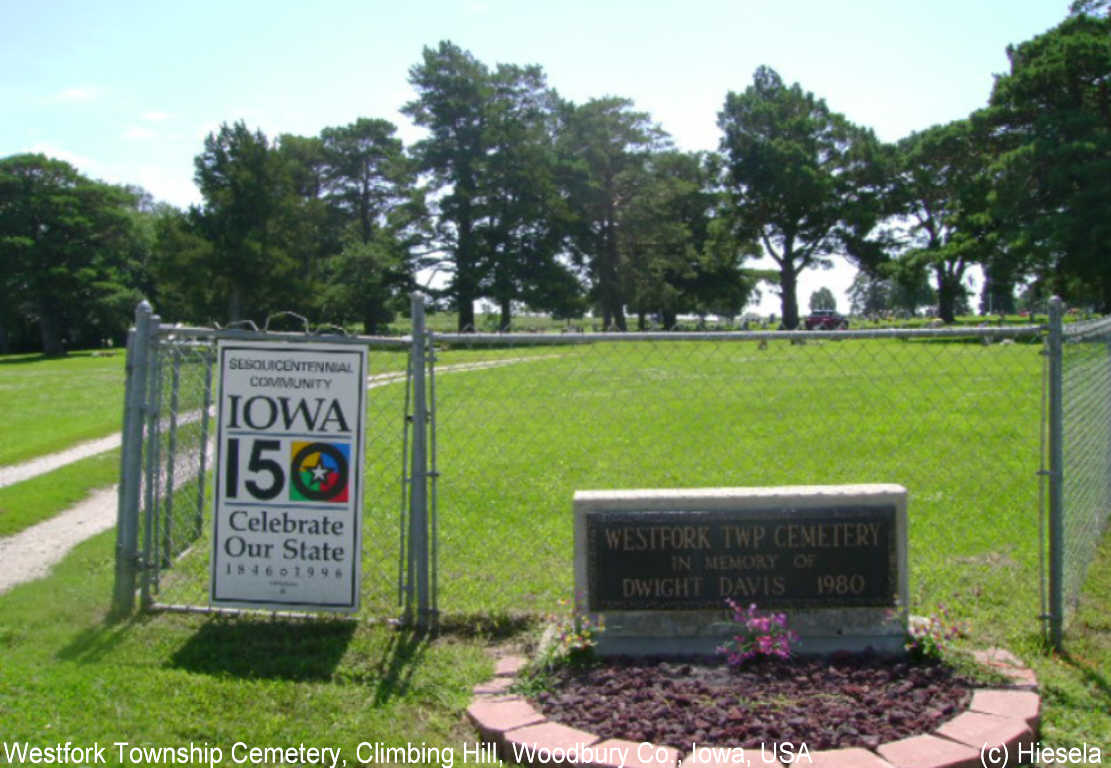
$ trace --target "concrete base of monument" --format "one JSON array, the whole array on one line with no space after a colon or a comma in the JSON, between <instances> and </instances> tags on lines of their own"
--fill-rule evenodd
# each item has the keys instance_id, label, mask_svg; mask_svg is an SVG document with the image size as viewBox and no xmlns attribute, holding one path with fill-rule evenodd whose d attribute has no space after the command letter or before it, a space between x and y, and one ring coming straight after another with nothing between
<instances>
[{"instance_id":1,"label":"concrete base of monument","mask_svg":"<svg viewBox=\"0 0 1111 768\"><path fill-rule=\"evenodd\" d=\"M698 656L715 655L718 647L735 636L740 628L727 611L710 612L608 612L605 616L605 630L596 634L596 653L601 656L623 655ZM870 650L883 654L903 655L906 637L905 620L898 616L892 616L887 609L826 609L788 612L788 627L800 637L791 647L792 654L805 656Z\"/></svg>"}]
</instances>

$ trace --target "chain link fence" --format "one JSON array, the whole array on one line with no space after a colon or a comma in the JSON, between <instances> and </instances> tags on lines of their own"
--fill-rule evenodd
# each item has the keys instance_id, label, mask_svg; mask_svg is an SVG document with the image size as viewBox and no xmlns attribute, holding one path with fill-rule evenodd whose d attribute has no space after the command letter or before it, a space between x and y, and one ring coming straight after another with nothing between
<instances>
[{"instance_id":1,"label":"chain link fence","mask_svg":"<svg viewBox=\"0 0 1111 768\"><path fill-rule=\"evenodd\" d=\"M1111 320L1059 327L1057 335L1042 325L948 329L620 334L425 334L419 324L407 339L347 338L369 349L361 614L366 619L411 614L419 591L418 617L535 616L553 611L572 594L572 497L576 490L897 483L908 488L911 610L925 613L944 603L990 640L1025 620L1036 621L1041 590L1042 617L1060 625L1062 595L1074 602L1107 518L1111 478ZM208 610L215 399L219 389L216 338L288 342L306 335L162 327L139 320L129 351L130 374L122 469L117 606L138 586L144 606ZM1039 510L1039 466L1049 485L1049 609L1043 584L1046 539Z\"/></svg>"},{"instance_id":2,"label":"chain link fence","mask_svg":"<svg viewBox=\"0 0 1111 768\"><path fill-rule=\"evenodd\" d=\"M674 334L436 335L435 419L437 444L440 608L445 613L503 612L544 613L572 594L572 496L576 490L877 483L900 483L909 490L912 610L956 602L978 612L976 624L1013 623L1016 613L1036 622L1039 578L1038 484L1043 330L1033 327L952 330ZM488 368L462 369L462 361L487 358Z\"/></svg>"},{"instance_id":3,"label":"chain link fence","mask_svg":"<svg viewBox=\"0 0 1111 768\"><path fill-rule=\"evenodd\" d=\"M179 557L198 541L203 541L206 528L206 513L211 503L211 480L208 476L215 445L210 438L213 395L213 371L214 349L207 340L169 335L158 339L151 349L148 390L152 407L148 416L142 484L143 506L147 513L139 519L139 537L144 555L142 562L146 576L141 583L143 602L148 603L161 592L163 576Z\"/></svg>"},{"instance_id":4,"label":"chain link fence","mask_svg":"<svg viewBox=\"0 0 1111 768\"><path fill-rule=\"evenodd\" d=\"M1051 324L1051 334L1055 329L1061 341L1051 345L1051 356L1059 361L1055 375L1059 382L1057 392L1051 392L1050 441L1053 448L1051 474L1059 483L1052 495L1051 539L1053 567L1055 645L1059 645L1061 633L1077 603L1086 577L1111 513L1111 318L1071 323L1061 323L1061 307L1056 305L1056 322Z\"/></svg>"},{"instance_id":5,"label":"chain link fence","mask_svg":"<svg viewBox=\"0 0 1111 768\"><path fill-rule=\"evenodd\" d=\"M140 315L129 344L127 400L121 468L120 518L118 523L116 609L127 612L137 589L143 608L209 611L209 597L217 398L220 384L216 342L221 339L268 342L278 345L314 340L358 344L368 347L369 373L368 379L362 581L360 590L364 615L377 618L397 616L399 599L399 531L408 502L408 486L402 474L406 425L408 342L402 339L325 337L303 334L161 326L148 310Z\"/></svg>"}]
</instances>

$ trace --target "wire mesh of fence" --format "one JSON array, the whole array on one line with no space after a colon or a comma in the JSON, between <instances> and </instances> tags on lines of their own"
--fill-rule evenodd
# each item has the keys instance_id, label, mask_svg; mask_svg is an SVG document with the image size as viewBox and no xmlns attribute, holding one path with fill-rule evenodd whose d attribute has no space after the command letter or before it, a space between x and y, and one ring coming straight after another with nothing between
<instances>
[{"instance_id":1,"label":"wire mesh of fence","mask_svg":"<svg viewBox=\"0 0 1111 768\"><path fill-rule=\"evenodd\" d=\"M896 483L909 489L910 610L926 612L943 602L991 638L1023 616L1035 623L1040 599L1038 473L1041 445L1044 326L903 331L610 334L429 334L426 338L429 447L428 490L433 607L443 616L542 615L572 596L572 495L578 490ZM146 605L205 607L209 603L214 416L219 388L214 339L237 335L280 343L305 335L159 327L152 336L146 402L138 557ZM412 470L405 467L412 442L411 340L366 338L346 339L369 349L361 617L395 617L413 572L407 549ZM1093 460L1107 453L1108 420L1085 418L1109 381L1105 327L1070 338L1066 368L1075 383L1077 444L1065 453ZM1094 535L1095 512L1077 516L1078 542L1069 547L1070 563ZM1078 498L1106 492L1093 469Z\"/></svg>"},{"instance_id":2,"label":"wire mesh of fence","mask_svg":"<svg viewBox=\"0 0 1111 768\"><path fill-rule=\"evenodd\" d=\"M141 582L145 603L160 590L163 572L203 535L211 482L208 476L213 448L211 438L211 410L213 390L213 348L203 340L176 339L171 337L152 345L147 389L150 406L146 421L147 438L144 447L141 499L146 514L139 518L139 541L142 548L145 578Z\"/></svg>"},{"instance_id":3,"label":"wire mesh of fence","mask_svg":"<svg viewBox=\"0 0 1111 768\"><path fill-rule=\"evenodd\" d=\"M143 445L138 544L143 605L204 608L209 604L216 416L219 393L219 368L216 343L219 338L262 340L278 344L309 339L303 334L290 334L162 328L155 335L148 366L148 392ZM407 356L407 344L394 339L344 340L369 347L365 478L374 478L365 495L362 596L367 615L388 616L397 614L398 545L401 510L407 501L401 480Z\"/></svg>"},{"instance_id":4,"label":"wire mesh of fence","mask_svg":"<svg viewBox=\"0 0 1111 768\"><path fill-rule=\"evenodd\" d=\"M1060 526L1061 588L1064 600L1065 621L1079 598L1085 577L1111 514L1111 317L1097 320L1063 324L1061 351L1061 522Z\"/></svg>"},{"instance_id":5,"label":"wire mesh of fence","mask_svg":"<svg viewBox=\"0 0 1111 768\"><path fill-rule=\"evenodd\" d=\"M577 490L876 483L900 483L910 491L910 553L912 610L955 602L987 627L1021 614L1036 622L1039 584L1037 490L1042 365L1040 328L878 332L537 336L436 335L436 422L439 538L439 606L444 613L506 612L543 613L572 594L572 494Z\"/></svg>"}]
</instances>

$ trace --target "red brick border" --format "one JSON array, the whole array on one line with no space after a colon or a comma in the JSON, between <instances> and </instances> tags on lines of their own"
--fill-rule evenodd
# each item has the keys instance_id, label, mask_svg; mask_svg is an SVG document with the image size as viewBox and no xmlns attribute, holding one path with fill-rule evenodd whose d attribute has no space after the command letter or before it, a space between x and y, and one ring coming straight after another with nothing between
<instances>
[{"instance_id":1,"label":"red brick border","mask_svg":"<svg viewBox=\"0 0 1111 768\"><path fill-rule=\"evenodd\" d=\"M972 768L981 764L981 753L990 749L995 765L1005 765L998 759L1007 755L1006 765L1018 765L1018 747L1033 745L1040 723L1040 702L1035 674L1010 652L999 648L973 653L977 661L1004 675L1011 683L1009 688L975 689L968 710L945 722L931 734L922 734L883 744L872 750L857 748L814 751L810 768ZM474 699L466 714L483 739L495 744L499 759L512 764L518 754L525 765L571 764L612 768L622 764L631 768L674 768L685 763L690 765L695 755L684 755L674 748L612 739L603 741L598 736L548 720L521 697L505 693L527 660L515 655L497 660L494 679L474 686ZM697 768L714 768L716 764L699 760Z\"/></svg>"},{"instance_id":2,"label":"red brick border","mask_svg":"<svg viewBox=\"0 0 1111 768\"><path fill-rule=\"evenodd\" d=\"M889 763L898 768L976 768L981 767L979 751L971 747L930 734L923 734L880 745L876 752Z\"/></svg>"}]
</instances>

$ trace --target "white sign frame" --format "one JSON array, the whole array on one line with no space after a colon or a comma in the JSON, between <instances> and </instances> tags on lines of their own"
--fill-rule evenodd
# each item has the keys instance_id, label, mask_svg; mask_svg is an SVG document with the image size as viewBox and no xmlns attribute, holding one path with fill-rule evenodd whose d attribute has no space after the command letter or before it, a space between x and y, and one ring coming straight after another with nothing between
<instances>
[{"instance_id":1,"label":"white sign frame","mask_svg":"<svg viewBox=\"0 0 1111 768\"><path fill-rule=\"evenodd\" d=\"M220 373L220 396L217 417L217 460L214 475L210 605L270 610L354 612L359 608L361 569L368 350L362 345L239 341L223 339L216 344Z\"/></svg>"}]
</instances>

